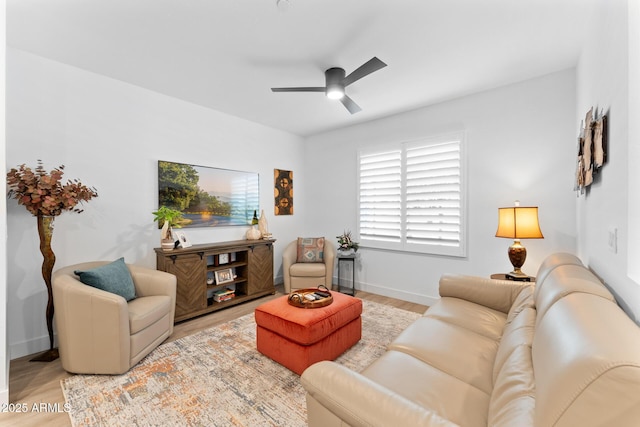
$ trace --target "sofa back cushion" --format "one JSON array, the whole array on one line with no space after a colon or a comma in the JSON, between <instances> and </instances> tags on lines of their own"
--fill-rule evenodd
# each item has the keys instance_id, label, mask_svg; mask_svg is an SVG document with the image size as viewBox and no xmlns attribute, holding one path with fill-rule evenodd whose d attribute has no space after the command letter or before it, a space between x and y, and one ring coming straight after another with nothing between
<instances>
[{"instance_id":1,"label":"sofa back cushion","mask_svg":"<svg viewBox=\"0 0 640 427\"><path fill-rule=\"evenodd\" d=\"M572 291L548 307L547 311L537 323L532 349L536 388L535 425L560 427L567 426L637 426L640 417L640 330L614 302L599 295ZM548 278L542 291L547 291L550 283Z\"/></svg>"},{"instance_id":2,"label":"sofa back cushion","mask_svg":"<svg viewBox=\"0 0 640 427\"><path fill-rule=\"evenodd\" d=\"M493 369L493 380L494 386L491 394L488 417L488 425L495 427L502 426L529 426L533 425L535 402L535 389L531 350L534 334L536 311L532 304L533 292L531 288L525 288L520 294L508 314L507 320L496 356Z\"/></svg>"},{"instance_id":3,"label":"sofa back cushion","mask_svg":"<svg viewBox=\"0 0 640 427\"><path fill-rule=\"evenodd\" d=\"M535 407L535 385L530 347L526 345L521 345L514 348L502 365L498 372L496 381L490 399L488 418L488 425L494 427L533 426Z\"/></svg>"},{"instance_id":4,"label":"sofa back cushion","mask_svg":"<svg viewBox=\"0 0 640 427\"><path fill-rule=\"evenodd\" d=\"M537 312L537 323L539 324L551 307L559 301L569 295L575 293L585 293L597 296L611 302L615 303L615 299L606 287L601 283L597 277L583 266L567 264L559 266L549 273L544 282L540 283L534 294L535 304Z\"/></svg>"},{"instance_id":5,"label":"sofa back cushion","mask_svg":"<svg viewBox=\"0 0 640 427\"><path fill-rule=\"evenodd\" d=\"M534 299L536 299L539 292L545 282L548 275L556 268L563 265L574 265L583 266L582 262L575 255L567 253L554 253L546 258L540 266L537 272L536 283L536 287Z\"/></svg>"},{"instance_id":6,"label":"sofa back cushion","mask_svg":"<svg viewBox=\"0 0 640 427\"><path fill-rule=\"evenodd\" d=\"M529 283L503 280L484 279L479 277L454 274L443 274L439 281L439 293L441 297L447 297L458 298L496 310L507 314L513 305L514 302L523 288L529 287Z\"/></svg>"},{"instance_id":7,"label":"sofa back cushion","mask_svg":"<svg viewBox=\"0 0 640 427\"><path fill-rule=\"evenodd\" d=\"M531 347L533 342L536 314L535 308L527 307L521 311L514 317L512 321L506 324L503 333L493 366L493 378L494 388L498 381L497 378L503 366L517 348L521 347L525 347L527 351L531 352Z\"/></svg>"},{"instance_id":8,"label":"sofa back cushion","mask_svg":"<svg viewBox=\"0 0 640 427\"><path fill-rule=\"evenodd\" d=\"M424 317L438 319L471 331L499 342L502 336L505 324L506 315L502 312L477 304L473 304L465 300L447 297L442 297L437 303L432 306L424 313Z\"/></svg>"},{"instance_id":9,"label":"sofa back cushion","mask_svg":"<svg viewBox=\"0 0 640 427\"><path fill-rule=\"evenodd\" d=\"M514 302L509 310L506 321L507 324L511 323L514 319L517 316L524 310L528 308L534 308L535 306L533 298L534 290L534 285L529 285L523 288L514 301Z\"/></svg>"}]
</instances>

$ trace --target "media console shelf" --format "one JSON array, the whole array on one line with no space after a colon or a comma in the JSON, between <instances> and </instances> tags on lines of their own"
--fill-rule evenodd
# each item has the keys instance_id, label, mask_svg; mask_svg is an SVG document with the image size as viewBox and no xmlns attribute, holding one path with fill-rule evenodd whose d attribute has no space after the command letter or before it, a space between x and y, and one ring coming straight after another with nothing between
<instances>
[{"instance_id":1,"label":"media console shelf","mask_svg":"<svg viewBox=\"0 0 640 427\"><path fill-rule=\"evenodd\" d=\"M173 274L177 277L175 321L176 323L190 318L215 311L270 294L275 294L273 276L273 239L266 240L244 240L195 245L184 249L164 250L156 247L157 269ZM228 289L233 291L233 298L220 302L215 301L214 295L223 293ZM221 281L216 283L216 271ZM227 274L231 268L231 277Z\"/></svg>"}]
</instances>

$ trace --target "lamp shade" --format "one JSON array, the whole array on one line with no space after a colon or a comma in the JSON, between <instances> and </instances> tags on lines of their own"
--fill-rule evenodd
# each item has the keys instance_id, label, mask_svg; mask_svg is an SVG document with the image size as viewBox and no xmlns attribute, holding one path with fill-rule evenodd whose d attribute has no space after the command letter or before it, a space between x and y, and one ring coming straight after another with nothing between
<instances>
[{"instance_id":1,"label":"lamp shade","mask_svg":"<svg viewBox=\"0 0 640 427\"><path fill-rule=\"evenodd\" d=\"M499 217L498 228L496 232L496 237L519 239L524 239L543 238L538 221L538 207L524 207L517 206L511 207L499 208Z\"/></svg>"}]
</instances>

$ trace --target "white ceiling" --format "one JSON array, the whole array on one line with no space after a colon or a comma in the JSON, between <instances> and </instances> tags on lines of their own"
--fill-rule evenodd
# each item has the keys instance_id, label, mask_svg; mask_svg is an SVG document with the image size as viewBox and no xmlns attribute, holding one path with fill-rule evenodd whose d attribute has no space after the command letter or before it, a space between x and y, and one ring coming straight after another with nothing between
<instances>
[{"instance_id":1,"label":"white ceiling","mask_svg":"<svg viewBox=\"0 0 640 427\"><path fill-rule=\"evenodd\" d=\"M7 0L7 46L16 48L265 125L304 136L355 124L575 66L581 49L586 23L597 0L291 0L286 11L276 7L276 0ZM324 86L324 70L334 66L345 68L347 74L375 55L389 65L346 88L348 94L364 111L351 116L339 101L328 100L322 93L271 93L270 87L297 86Z\"/></svg>"}]
</instances>

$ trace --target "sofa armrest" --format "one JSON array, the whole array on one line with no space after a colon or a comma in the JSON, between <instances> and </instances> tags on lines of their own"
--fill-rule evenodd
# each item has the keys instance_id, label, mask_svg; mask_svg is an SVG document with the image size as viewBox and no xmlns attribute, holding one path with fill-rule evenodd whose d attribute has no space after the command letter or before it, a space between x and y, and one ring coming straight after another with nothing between
<instances>
[{"instance_id":1,"label":"sofa armrest","mask_svg":"<svg viewBox=\"0 0 640 427\"><path fill-rule=\"evenodd\" d=\"M283 266L286 265L287 269L293 264L297 262L297 241L292 241L294 242L289 243L284 250L282 255L283 259Z\"/></svg>"},{"instance_id":2,"label":"sofa armrest","mask_svg":"<svg viewBox=\"0 0 640 427\"><path fill-rule=\"evenodd\" d=\"M170 296L175 303L176 287L177 280L175 275L161 271L135 265L128 264L128 267L131 273L136 291L136 297L163 295Z\"/></svg>"},{"instance_id":3,"label":"sofa armrest","mask_svg":"<svg viewBox=\"0 0 640 427\"><path fill-rule=\"evenodd\" d=\"M332 243L325 239L324 248L324 261L326 270L325 277L325 285L330 291L333 287L333 275L335 263L336 253L336 249Z\"/></svg>"},{"instance_id":4,"label":"sofa armrest","mask_svg":"<svg viewBox=\"0 0 640 427\"><path fill-rule=\"evenodd\" d=\"M308 394L330 412L350 426L443 426L451 427L455 425L429 410L372 381L364 376L336 363L328 361L323 361L315 364L306 369L301 376L301 381ZM314 427L314 421L313 414L309 414L310 426Z\"/></svg>"},{"instance_id":5,"label":"sofa armrest","mask_svg":"<svg viewBox=\"0 0 640 427\"><path fill-rule=\"evenodd\" d=\"M285 293L290 293L291 289L290 269L293 264L297 262L297 239L287 245L283 252L282 257L282 263L284 283Z\"/></svg>"},{"instance_id":6,"label":"sofa armrest","mask_svg":"<svg viewBox=\"0 0 640 427\"><path fill-rule=\"evenodd\" d=\"M507 280L500 280L471 276L448 274L444 274L439 281L439 292L441 297L452 297L462 299L488 307L502 312L507 314L519 293L525 288L532 285L528 282L519 282Z\"/></svg>"}]
</instances>

